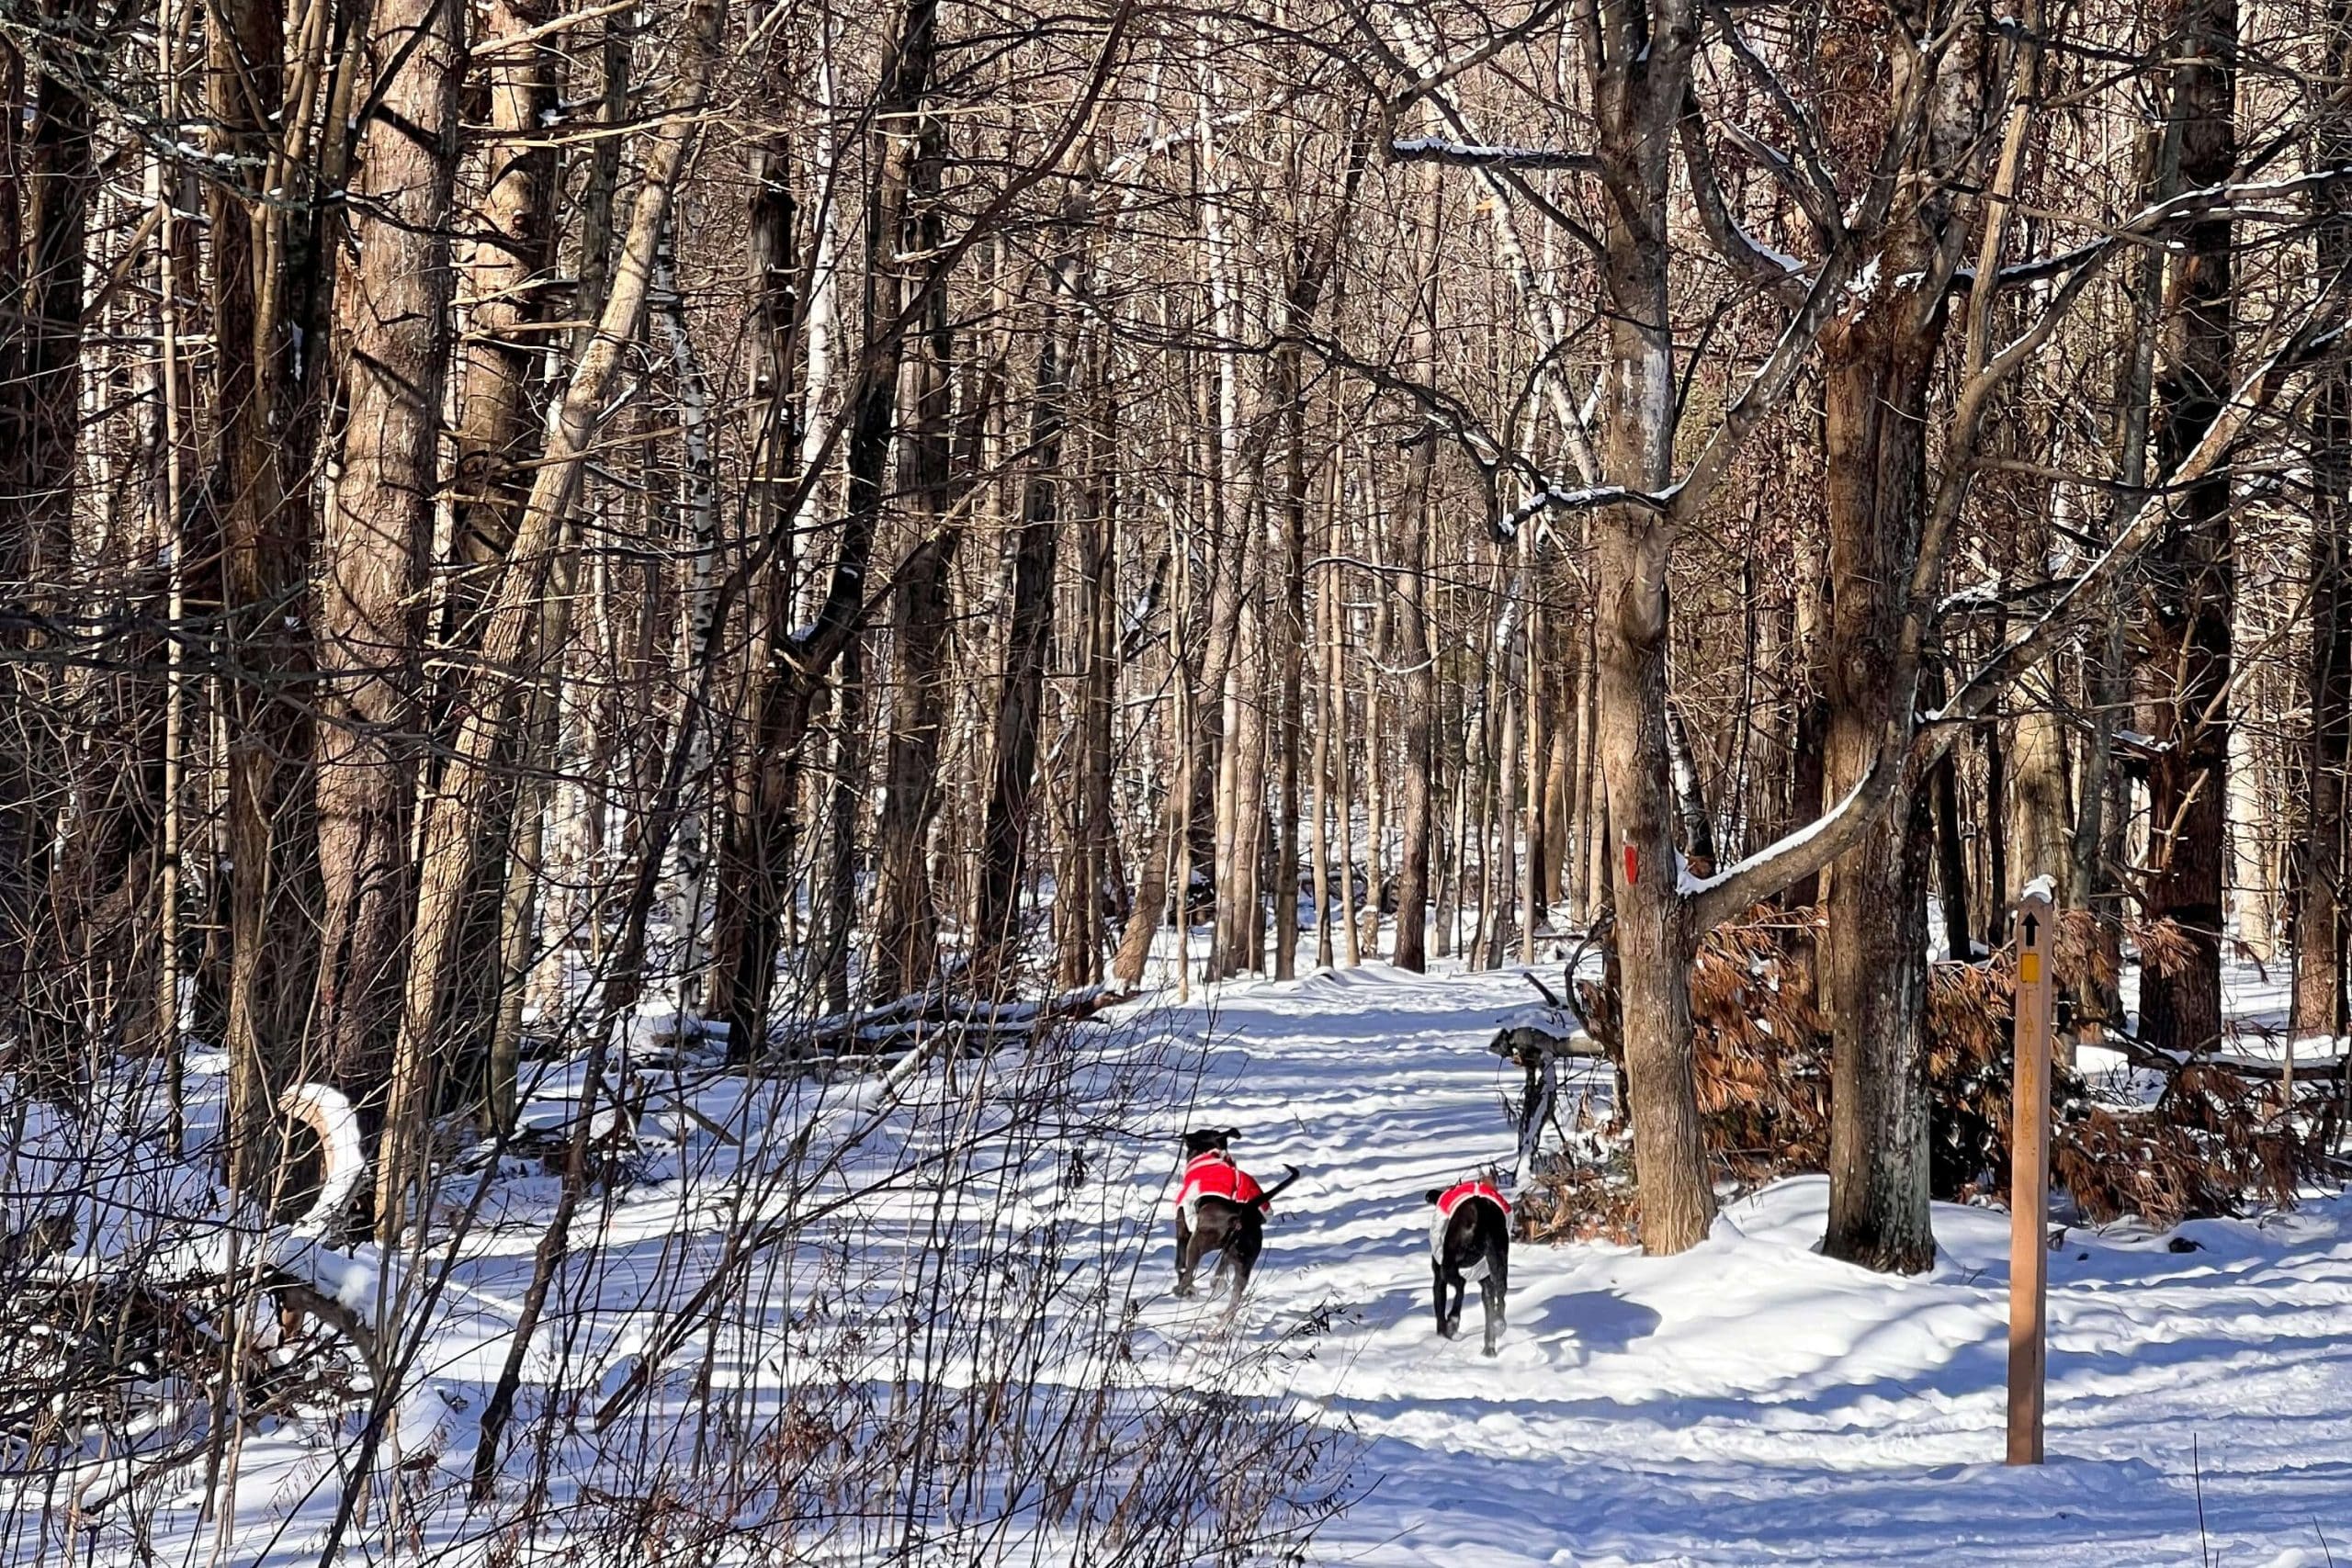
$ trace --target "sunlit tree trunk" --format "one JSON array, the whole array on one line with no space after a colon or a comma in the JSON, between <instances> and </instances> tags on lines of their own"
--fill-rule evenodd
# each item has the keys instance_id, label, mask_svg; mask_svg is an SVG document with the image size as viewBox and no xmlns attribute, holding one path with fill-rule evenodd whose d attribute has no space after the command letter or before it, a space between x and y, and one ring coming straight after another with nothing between
<instances>
[{"instance_id":1,"label":"sunlit tree trunk","mask_svg":"<svg viewBox=\"0 0 2352 1568\"><path fill-rule=\"evenodd\" d=\"M456 11L443 0L389 0L374 8L358 49L363 69L383 84L379 108L361 126L350 201L343 207L346 256L335 296L335 343L345 409L340 464L321 536L316 617L320 683L313 757L322 899L312 1034L325 1056L318 1070L372 1112L379 1108L398 1023L400 962L412 900L409 840L418 755L405 739L418 730L424 569L430 553L453 283L449 235L458 122L458 49Z\"/></svg>"}]
</instances>

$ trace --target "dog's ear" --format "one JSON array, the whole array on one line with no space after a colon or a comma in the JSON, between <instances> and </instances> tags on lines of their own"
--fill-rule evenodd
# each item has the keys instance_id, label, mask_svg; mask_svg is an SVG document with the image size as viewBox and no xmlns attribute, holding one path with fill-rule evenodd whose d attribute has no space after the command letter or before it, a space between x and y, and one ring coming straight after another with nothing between
<instances>
[{"instance_id":1,"label":"dog's ear","mask_svg":"<svg viewBox=\"0 0 2352 1568\"><path fill-rule=\"evenodd\" d=\"M1424 1198L1424 1202L1434 1206L1442 1197L1443 1189L1430 1189L1425 1191Z\"/></svg>"}]
</instances>

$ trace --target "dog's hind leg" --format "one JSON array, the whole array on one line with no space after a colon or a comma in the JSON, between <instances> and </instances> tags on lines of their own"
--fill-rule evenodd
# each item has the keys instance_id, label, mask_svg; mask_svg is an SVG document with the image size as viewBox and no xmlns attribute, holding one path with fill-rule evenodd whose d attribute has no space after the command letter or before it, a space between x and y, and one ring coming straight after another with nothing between
<instances>
[{"instance_id":1,"label":"dog's hind leg","mask_svg":"<svg viewBox=\"0 0 2352 1568\"><path fill-rule=\"evenodd\" d=\"M1193 1276L1198 1265L1198 1249L1199 1232L1187 1224L1180 1215L1177 1224L1177 1280L1173 1293L1179 1297L1189 1297L1194 1293Z\"/></svg>"},{"instance_id":2,"label":"dog's hind leg","mask_svg":"<svg viewBox=\"0 0 2352 1568\"><path fill-rule=\"evenodd\" d=\"M1432 1303L1436 1329L1441 1337L1451 1337L1452 1330L1448 1323L1445 1307L1447 1287L1442 1265L1433 1260L1431 1265L1433 1282Z\"/></svg>"},{"instance_id":3,"label":"dog's hind leg","mask_svg":"<svg viewBox=\"0 0 2352 1568\"><path fill-rule=\"evenodd\" d=\"M1498 1341L1504 1324L1504 1289L1501 1281L1491 1269L1480 1281L1485 1321L1483 1354L1492 1358L1498 1354Z\"/></svg>"},{"instance_id":4,"label":"dog's hind leg","mask_svg":"<svg viewBox=\"0 0 2352 1568\"><path fill-rule=\"evenodd\" d=\"M1230 1292L1226 1311L1229 1318L1240 1306L1262 1246L1262 1235L1253 1227L1249 1227L1232 1238L1226 1249L1219 1271L1230 1274Z\"/></svg>"}]
</instances>

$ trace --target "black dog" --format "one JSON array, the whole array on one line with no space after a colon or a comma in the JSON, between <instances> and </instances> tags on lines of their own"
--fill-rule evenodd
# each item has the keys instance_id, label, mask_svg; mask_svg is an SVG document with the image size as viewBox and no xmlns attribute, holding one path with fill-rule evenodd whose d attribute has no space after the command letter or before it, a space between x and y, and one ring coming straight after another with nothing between
<instances>
[{"instance_id":1,"label":"black dog","mask_svg":"<svg viewBox=\"0 0 2352 1568\"><path fill-rule=\"evenodd\" d=\"M1295 1167L1285 1167L1286 1176L1270 1189L1264 1189L1234 1163L1227 1150L1237 1131L1212 1129L1185 1133L1182 1140L1186 1159L1176 1204L1177 1296L1194 1294L1194 1275L1202 1260L1212 1251L1219 1254L1218 1267L1210 1282L1212 1293L1230 1278L1227 1315L1238 1308L1262 1246L1265 1215L1273 1199L1300 1175Z\"/></svg>"},{"instance_id":2,"label":"black dog","mask_svg":"<svg viewBox=\"0 0 2352 1568\"><path fill-rule=\"evenodd\" d=\"M1478 1282L1485 1310L1484 1355L1497 1356L1498 1337L1504 1325L1510 1247L1508 1201L1489 1181L1472 1181L1426 1191L1425 1201L1438 1209L1431 1233L1433 1298L1438 1333L1452 1339L1457 1331L1467 1281Z\"/></svg>"}]
</instances>

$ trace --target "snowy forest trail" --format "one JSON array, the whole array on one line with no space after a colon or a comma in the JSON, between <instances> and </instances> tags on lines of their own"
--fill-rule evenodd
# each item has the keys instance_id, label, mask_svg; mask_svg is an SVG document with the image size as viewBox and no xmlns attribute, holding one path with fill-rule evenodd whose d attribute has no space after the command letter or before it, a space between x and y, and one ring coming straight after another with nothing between
<instances>
[{"instance_id":1,"label":"snowy forest trail","mask_svg":"<svg viewBox=\"0 0 2352 1568\"><path fill-rule=\"evenodd\" d=\"M1161 1014L1211 1050L1194 1124L1237 1126L1236 1158L1265 1178L1296 1163L1306 1175L1277 1204L1240 1331L1262 1336L1325 1314L1330 1325L1291 1386L1313 1411L1361 1439L1361 1498L1317 1539L1320 1562L1491 1568L1527 1563L2156 1563L2193 1562L2278 1568L2352 1562L2352 1202L2339 1194L2263 1222L2192 1221L2172 1235L2071 1228L2052 1260L2049 1464L2034 1472L2002 1467L2007 1218L1998 1211L1937 1205L1938 1266L1918 1280L1886 1279L1818 1256L1826 1180L1799 1178L1730 1202L1705 1245L1669 1259L1608 1244L1514 1248L1509 1327L1498 1359L1480 1357L1475 1291L1458 1340L1440 1341L1430 1323L1426 1189L1510 1157L1514 1070L1486 1048L1499 1018L1532 997L1517 973L1411 976L1376 964L1289 983L1236 982ZM1159 1296L1146 1321L1171 1341L1211 1330L1213 1309ZM1172 1244L1163 1238L1148 1266L1162 1292L1172 1276ZM1173 1169L1173 1127L1167 1156L1138 1179Z\"/></svg>"}]
</instances>

